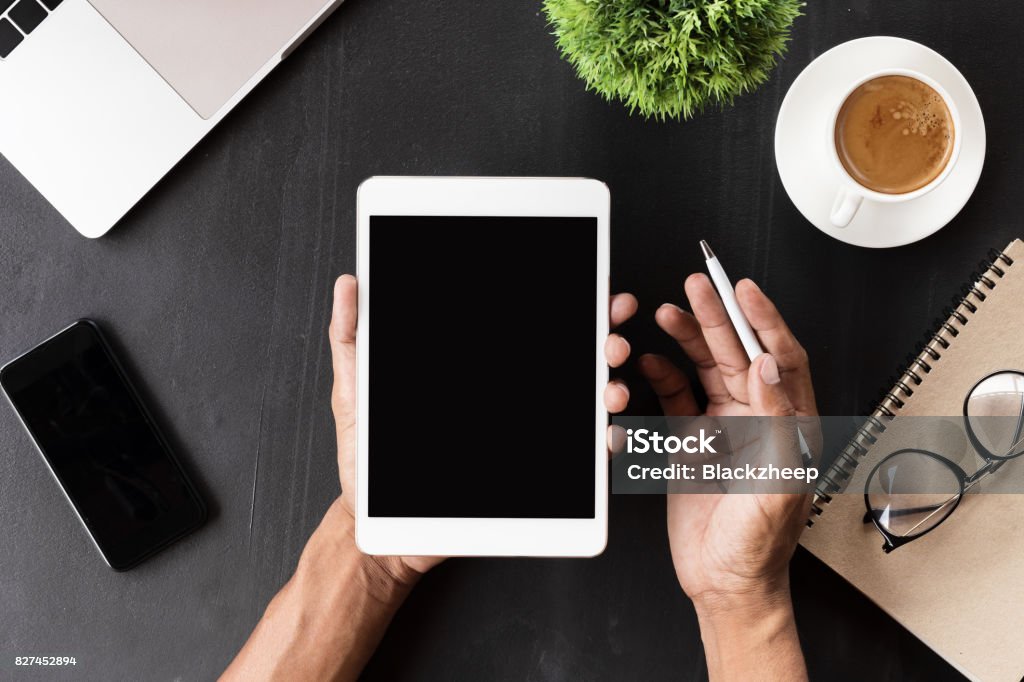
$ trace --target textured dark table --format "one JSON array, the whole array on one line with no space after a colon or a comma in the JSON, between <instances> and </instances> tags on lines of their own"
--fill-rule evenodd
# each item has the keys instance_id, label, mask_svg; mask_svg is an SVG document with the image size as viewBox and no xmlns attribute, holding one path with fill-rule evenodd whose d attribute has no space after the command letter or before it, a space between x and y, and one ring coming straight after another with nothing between
<instances>
[{"instance_id":1,"label":"textured dark table","mask_svg":"<svg viewBox=\"0 0 1024 682\"><path fill-rule=\"evenodd\" d=\"M642 314L625 329L636 350L674 351L650 318L659 302L680 300L683 276L702 267L695 241L705 236L725 255L733 276L753 276L773 296L810 352L822 412L847 415L864 409L986 250L1016 236L1024 153L1020 124L1024 90L1019 88L1021 4L1007 0L971 5L950 0L812 2L796 25L789 53L767 85L728 110L684 123L645 122L589 93L559 58L537 2L350 0L108 235L97 242L80 238L6 162L0 162L0 353L5 360L81 315L104 322L211 503L215 514L204 530L127 574L107 570L9 409L0 409L0 678L59 678L63 673L13 668L15 655L75 655L79 666L65 674L77 679L212 679L237 651L272 595L288 577L310 532L338 491L328 397L331 379L326 330L332 277L354 267L354 195L359 181L372 174L581 175L604 179L613 190L613 289L637 292ZM424 579L398 617L366 674L370 679L703 679L706 675L695 616L675 581L668 555L661 498L612 497L609 550L596 561L462 560L449 562ZM804 222L783 191L775 169L772 140L776 111L789 84L812 58L841 41L879 33L919 40L947 56L971 81L986 116L989 144L985 173L970 204L947 228L919 244L887 251L862 250L833 241ZM801 638L816 679L957 680L957 673L817 561L799 549L792 576ZM655 410L653 398L637 383L635 412Z\"/></svg>"}]
</instances>

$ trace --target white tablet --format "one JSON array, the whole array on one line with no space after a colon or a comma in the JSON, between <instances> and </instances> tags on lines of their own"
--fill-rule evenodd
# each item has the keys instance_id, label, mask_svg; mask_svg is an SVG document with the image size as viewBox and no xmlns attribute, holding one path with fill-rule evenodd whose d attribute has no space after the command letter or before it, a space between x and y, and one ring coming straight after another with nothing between
<instances>
[{"instance_id":1,"label":"white tablet","mask_svg":"<svg viewBox=\"0 0 1024 682\"><path fill-rule=\"evenodd\" d=\"M357 198L358 364L357 544L369 554L468 556L593 556L604 550L607 532L607 483L606 416L601 397L608 376L602 348L608 332L609 194L606 185L589 179L506 178L379 178L364 181Z\"/></svg>"}]
</instances>

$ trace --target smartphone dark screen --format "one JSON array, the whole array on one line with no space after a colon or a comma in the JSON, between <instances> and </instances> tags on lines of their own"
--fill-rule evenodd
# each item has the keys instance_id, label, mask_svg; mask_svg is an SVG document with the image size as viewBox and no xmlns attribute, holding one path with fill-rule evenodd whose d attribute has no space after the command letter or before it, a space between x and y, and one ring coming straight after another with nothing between
<instances>
[{"instance_id":1,"label":"smartphone dark screen","mask_svg":"<svg viewBox=\"0 0 1024 682\"><path fill-rule=\"evenodd\" d=\"M0 373L0 383L109 564L117 570L127 569L202 524L205 518L204 504L151 419L94 323L82 320L6 366Z\"/></svg>"},{"instance_id":2,"label":"smartphone dark screen","mask_svg":"<svg viewBox=\"0 0 1024 682\"><path fill-rule=\"evenodd\" d=\"M368 448L368 513L375 517L518 518L593 518L595 513L595 463L597 286L597 219L590 217L458 217L370 216L370 242Z\"/></svg>"}]
</instances>

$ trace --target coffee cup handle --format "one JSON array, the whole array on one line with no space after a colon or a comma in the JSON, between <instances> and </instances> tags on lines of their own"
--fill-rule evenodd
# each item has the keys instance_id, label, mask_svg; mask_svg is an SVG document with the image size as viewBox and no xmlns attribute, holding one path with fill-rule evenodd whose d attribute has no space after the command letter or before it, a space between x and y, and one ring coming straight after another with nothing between
<instances>
[{"instance_id":1,"label":"coffee cup handle","mask_svg":"<svg viewBox=\"0 0 1024 682\"><path fill-rule=\"evenodd\" d=\"M843 228L847 227L854 217L863 201L864 197L859 193L849 188L841 187L838 191L831 211L830 220L835 227Z\"/></svg>"}]
</instances>

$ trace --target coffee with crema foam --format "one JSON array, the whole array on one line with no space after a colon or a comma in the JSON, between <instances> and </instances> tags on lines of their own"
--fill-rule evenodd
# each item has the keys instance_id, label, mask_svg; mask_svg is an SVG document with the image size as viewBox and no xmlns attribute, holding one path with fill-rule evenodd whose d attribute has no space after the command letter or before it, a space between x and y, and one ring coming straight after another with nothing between
<instances>
[{"instance_id":1,"label":"coffee with crema foam","mask_svg":"<svg viewBox=\"0 0 1024 682\"><path fill-rule=\"evenodd\" d=\"M952 116L942 96L926 83L908 76L892 75L872 79L857 87L845 100L836 119L834 140L840 161L852 178L868 189L887 194L904 194L923 187L940 175L950 160L953 151L955 131Z\"/></svg>"}]
</instances>

